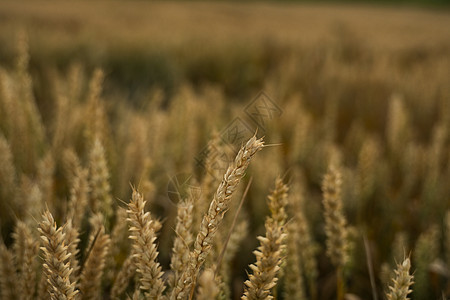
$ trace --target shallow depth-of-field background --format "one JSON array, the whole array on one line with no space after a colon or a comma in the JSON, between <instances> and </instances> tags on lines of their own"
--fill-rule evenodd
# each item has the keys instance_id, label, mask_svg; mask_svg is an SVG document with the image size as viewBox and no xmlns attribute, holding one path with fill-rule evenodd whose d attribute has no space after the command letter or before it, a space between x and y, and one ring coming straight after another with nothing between
<instances>
[{"instance_id":1,"label":"shallow depth-of-field background","mask_svg":"<svg viewBox=\"0 0 450 300\"><path fill-rule=\"evenodd\" d=\"M6 1L0 2L0 218L1 240L0 277L2 299L11 299L6 290L36 290L31 298L42 296L42 260L45 256L36 249L43 212L48 208L59 227L72 217L80 239L74 255L82 273L92 261L89 249L100 251L100 259L91 279L85 273L76 287L82 291L89 279L100 283L93 298L108 299L131 247L124 209L135 186L148 202L146 209L163 224L156 239L164 281L170 281L172 248L175 237L178 198L194 198L191 233L196 237L202 218L227 168L243 143L255 134L270 145L255 155L219 228L205 267L215 267L230 228L234 228L218 272L222 298L239 299L255 259L254 250L260 245L257 237L266 235L264 221L271 213L266 202L278 175L289 187L287 213L291 231L299 234L298 241L288 234L277 286L271 290L277 299L292 299L292 272L298 271L294 286L302 287L305 299L336 299L337 284L344 283L346 299L384 299L397 263L410 256L414 278L412 299L448 299L450 294L450 9L446 6L431 7L357 4L249 2L43 1ZM342 202L346 225L349 260L339 272L328 255L322 189L324 177L332 163L342 175ZM28 230L33 255L24 254L16 236ZM242 194L251 177L252 181L235 226L231 226ZM132 296L139 278L133 273L121 299ZM94 245L103 242L109 244L104 253ZM33 257L27 265L22 258ZM77 281L76 271L70 277Z\"/></svg>"}]
</instances>

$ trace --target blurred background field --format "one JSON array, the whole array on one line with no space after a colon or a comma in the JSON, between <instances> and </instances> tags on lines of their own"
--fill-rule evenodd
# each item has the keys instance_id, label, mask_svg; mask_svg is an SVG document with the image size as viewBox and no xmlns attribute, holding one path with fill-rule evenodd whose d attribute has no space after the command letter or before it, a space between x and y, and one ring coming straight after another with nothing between
<instances>
[{"instance_id":1,"label":"blurred background field","mask_svg":"<svg viewBox=\"0 0 450 300\"><path fill-rule=\"evenodd\" d=\"M186 83L198 87L206 85L217 85L233 98L247 99L263 88L269 80L279 78L289 72L286 65L294 65L301 59L309 62L296 68L298 73L308 74L320 72L320 66L312 65L332 55L340 55L339 60L345 67L368 68L379 68L393 60L397 71L410 73L409 68L435 68L427 63L431 58L436 63L448 54L450 30L449 25L449 7L429 7L424 9L399 5L381 6L370 4L283 3L193 2L156 2L138 1L130 3L119 1L70 2L38 1L3 1L0 10L1 59L5 65L11 64L14 53L14 36L18 28L26 29L30 40L31 69L41 80L45 80L49 67L64 71L72 64L78 62L88 70L101 66L106 73L106 88L117 89L127 98L135 98L152 87L162 88L167 94L173 95L179 86Z\"/></svg>"},{"instance_id":2,"label":"blurred background field","mask_svg":"<svg viewBox=\"0 0 450 300\"><path fill-rule=\"evenodd\" d=\"M254 179L239 224L249 232L239 247L239 254L230 260L228 288L232 299L239 299L258 242L255 236L264 234L264 219L267 214L266 197L277 175L283 176L290 185L292 194L305 214L311 237L315 270L304 270L306 299L334 299L336 290L334 268L326 256L321 184L330 160L339 161L343 175L343 203L353 242L352 258L345 275L348 295L370 300L374 288L382 299L394 265L410 252L416 276L413 299L440 299L449 297L450 233L450 8L444 5L426 6L385 3L246 2L48 1L20 1L2 0L0 5L0 149L3 153L0 174L0 210L2 236L8 247L13 243L11 235L16 219L27 220L34 224L47 203L60 225L65 220L72 180L70 168L78 160L81 168L93 169L92 146L97 138L104 145L113 213L106 216L108 233L121 221L115 211L131 194L129 183L140 184L154 214L165 222L158 240L162 269L168 269L173 238L176 207L169 193L181 187L183 196L187 185L173 186L173 181L189 179L189 185L204 187L206 181L216 187L222 174L209 173L197 162L206 146L215 138L225 145L236 118L248 138L258 127L248 112L262 90L279 111L274 117L263 111L265 123L257 129L269 144L281 144L259 152L248 172ZM112 274L119 269L129 249L123 246L114 253L115 266L108 265ZM225 157L230 158L240 145L235 143L232 147L219 146ZM374 264L375 285L369 281L368 259ZM103 281L103 297L108 300L111 282ZM287 299L281 278L279 299ZM212 190L203 190L205 199L211 199ZM229 214L232 218L236 210L234 206ZM292 207L289 213L291 217L296 214ZM84 232L82 243L89 237Z\"/></svg>"}]
</instances>

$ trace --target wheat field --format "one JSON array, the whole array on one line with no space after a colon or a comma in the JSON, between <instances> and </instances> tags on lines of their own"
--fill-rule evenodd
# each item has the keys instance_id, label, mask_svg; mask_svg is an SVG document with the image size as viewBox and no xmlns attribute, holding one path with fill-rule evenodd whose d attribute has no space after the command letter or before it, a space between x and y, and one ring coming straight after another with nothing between
<instances>
[{"instance_id":1,"label":"wheat field","mask_svg":"<svg viewBox=\"0 0 450 300\"><path fill-rule=\"evenodd\" d=\"M45 0L27 1L4 0L0 3L0 288L0 299L339 299L448 299L450 295L450 14L448 8L310 3L90 1L57 2Z\"/></svg>"}]
</instances>

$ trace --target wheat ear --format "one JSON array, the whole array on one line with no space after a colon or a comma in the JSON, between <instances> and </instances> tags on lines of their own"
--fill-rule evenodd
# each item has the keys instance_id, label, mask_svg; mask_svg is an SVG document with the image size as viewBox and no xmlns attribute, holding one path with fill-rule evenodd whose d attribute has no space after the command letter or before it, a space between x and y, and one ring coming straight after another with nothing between
<instances>
[{"instance_id":1,"label":"wheat ear","mask_svg":"<svg viewBox=\"0 0 450 300\"><path fill-rule=\"evenodd\" d=\"M220 136L214 131L212 139L208 142L207 149L207 153L205 157L204 167L206 172L201 182L201 194L194 205L194 219L193 223L196 229L200 226L203 215L205 211L207 211L208 207L210 204L210 200L213 195L217 183L220 178L221 174L217 175L218 171L217 169L220 169L221 165L221 161L220 160L222 152L220 141Z\"/></svg>"},{"instance_id":2,"label":"wheat ear","mask_svg":"<svg viewBox=\"0 0 450 300\"><path fill-rule=\"evenodd\" d=\"M130 254L127 256L115 278L111 291L111 299L120 299L120 296L124 293L128 286L129 282L136 272L136 268L134 256L134 250L132 247ZM117 245L114 247L119 247L119 239L122 235L122 224L116 224L112 234L112 245ZM123 218L127 219L127 211L124 209L120 209L117 215L117 222L120 222ZM157 220L153 220L152 226L156 234L162 228L162 224ZM122 216L123 212L126 213L124 217ZM117 252L116 255L120 255ZM128 233L128 227L127 230Z\"/></svg>"},{"instance_id":3,"label":"wheat ear","mask_svg":"<svg viewBox=\"0 0 450 300\"><path fill-rule=\"evenodd\" d=\"M163 274L162 269L157 260L158 252L156 242L155 226L160 226L151 217L149 212L145 213L144 210L146 201L144 201L143 197L137 190L133 190L132 198L128 206L128 220L130 225L129 229L130 233L130 237L133 241L133 255L140 279L140 289L145 291L146 297L152 299L163 299L163 292L165 288L164 282L162 278Z\"/></svg>"},{"instance_id":4,"label":"wheat ear","mask_svg":"<svg viewBox=\"0 0 450 300\"><path fill-rule=\"evenodd\" d=\"M390 290L387 296L387 300L407 300L410 298L407 298L408 294L412 292L410 288L413 283L413 276L409 273L411 264L409 258L406 258L402 263L397 265L397 269L395 271L395 278L392 279L393 283L389 288Z\"/></svg>"},{"instance_id":5,"label":"wheat ear","mask_svg":"<svg viewBox=\"0 0 450 300\"><path fill-rule=\"evenodd\" d=\"M318 274L317 259L316 261L317 246L312 236L309 224L304 211L305 203L305 190L303 178L299 178L298 185L294 185L294 191L291 193L290 202L294 218L291 222L295 224L295 228L292 229L297 239L297 245L299 253L299 259L301 264L301 268L306 279L311 298L316 299L317 290L316 285Z\"/></svg>"},{"instance_id":6,"label":"wheat ear","mask_svg":"<svg viewBox=\"0 0 450 300\"><path fill-rule=\"evenodd\" d=\"M347 223L343 213L343 209L341 192L342 186L342 177L340 171L332 164L330 164L328 171L323 180L322 187L325 222L325 227L327 254L331 260L331 261L337 268L337 300L343 300L345 287L344 286L343 270L349 259L349 246Z\"/></svg>"},{"instance_id":7,"label":"wheat ear","mask_svg":"<svg viewBox=\"0 0 450 300\"><path fill-rule=\"evenodd\" d=\"M15 185L17 180L16 175L16 170L14 165L13 156L10 144L2 134L0 134L0 196L2 200L0 207L3 207L4 203L8 198L13 197ZM2 212L2 216L5 217L5 216ZM4 208L1 210L4 211Z\"/></svg>"},{"instance_id":8,"label":"wheat ear","mask_svg":"<svg viewBox=\"0 0 450 300\"><path fill-rule=\"evenodd\" d=\"M212 269L205 269L202 273L199 279L199 286L198 291L196 297L197 300L214 300L219 294L220 290L218 285L215 279L214 272Z\"/></svg>"},{"instance_id":9,"label":"wheat ear","mask_svg":"<svg viewBox=\"0 0 450 300\"><path fill-rule=\"evenodd\" d=\"M34 299L35 287L37 275L36 272L36 259L39 249L39 243L34 240L32 233L28 226L23 221L18 221L13 233L14 243L13 247L15 254L16 265L18 272L18 282L20 294L21 295L20 299L27 300Z\"/></svg>"},{"instance_id":10,"label":"wheat ear","mask_svg":"<svg viewBox=\"0 0 450 300\"><path fill-rule=\"evenodd\" d=\"M88 180L88 170L82 168L78 166L75 171L71 183L69 205L68 219L71 219L73 228L79 230L88 204L89 185Z\"/></svg>"},{"instance_id":11,"label":"wheat ear","mask_svg":"<svg viewBox=\"0 0 450 300\"><path fill-rule=\"evenodd\" d=\"M299 249L299 234L297 220L293 219L290 223L287 224L287 237L286 254L285 277L285 299L293 299L302 300L306 299L305 295L302 269L301 269Z\"/></svg>"},{"instance_id":12,"label":"wheat ear","mask_svg":"<svg viewBox=\"0 0 450 300\"><path fill-rule=\"evenodd\" d=\"M43 213L43 221L40 222L38 230L41 234L41 238L43 243L42 249L44 256L44 267L45 273L49 286L48 286L51 299L53 300L66 299L70 300L75 298L78 291L75 290L75 283L70 281L70 276L72 272L72 269L69 262L71 254L69 253L65 234L62 227L57 227L55 222L51 213L48 210Z\"/></svg>"},{"instance_id":13,"label":"wheat ear","mask_svg":"<svg viewBox=\"0 0 450 300\"><path fill-rule=\"evenodd\" d=\"M121 268L114 281L113 285L111 289L111 299L120 299L120 296L124 293L128 286L130 280L133 276L135 273L135 265L133 261L134 260L132 254L131 255L127 257L123 263Z\"/></svg>"},{"instance_id":14,"label":"wheat ear","mask_svg":"<svg viewBox=\"0 0 450 300\"><path fill-rule=\"evenodd\" d=\"M136 266L133 257L134 253L133 249L127 249L127 243L124 243L123 237L128 237L127 211L124 209L120 208L116 215L116 223L111 234L112 256L111 263L115 263L115 257L121 257L123 252L130 252L123 262L115 278L111 291L111 299L120 299L120 297L126 290L131 279L136 272ZM154 229L156 233L160 230L162 224L155 220L156 227Z\"/></svg>"},{"instance_id":15,"label":"wheat ear","mask_svg":"<svg viewBox=\"0 0 450 300\"><path fill-rule=\"evenodd\" d=\"M109 178L110 176L105 155L105 150L99 138L95 139L93 147L90 154L90 171L91 205L93 212L100 212L104 215L106 222L106 227L108 227L109 221L113 213L113 203L111 195L111 188L109 182Z\"/></svg>"},{"instance_id":16,"label":"wheat ear","mask_svg":"<svg viewBox=\"0 0 450 300\"><path fill-rule=\"evenodd\" d=\"M342 200L341 195L342 177L340 171L331 164L323 180L322 186L325 221L325 231L327 239L326 241L327 247L327 254L335 266L342 267L348 262L348 243L347 222L343 214Z\"/></svg>"},{"instance_id":17,"label":"wheat ear","mask_svg":"<svg viewBox=\"0 0 450 300\"><path fill-rule=\"evenodd\" d=\"M231 270L232 262L234 258L238 252L242 241L247 237L249 230L249 224L247 219L242 218L231 233L226 249L224 253L222 262L220 266L219 273L223 283L220 287L221 289L221 294L224 294L225 298L229 299L231 296L230 284L231 282Z\"/></svg>"},{"instance_id":18,"label":"wheat ear","mask_svg":"<svg viewBox=\"0 0 450 300\"><path fill-rule=\"evenodd\" d=\"M207 212L204 216L201 223L200 230L194 243L194 249L190 254L190 263L188 269L181 277L171 295L171 299L182 299L189 295L192 299L195 287L196 279L199 271L210 251L212 245L214 241L214 237L219 225L223 219L224 215L229 207L230 199L244 175L247 168L253 156L263 148L264 144L263 139L258 139L254 135L239 151L234 161L228 168L215 194Z\"/></svg>"},{"instance_id":19,"label":"wheat ear","mask_svg":"<svg viewBox=\"0 0 450 300\"><path fill-rule=\"evenodd\" d=\"M106 259L109 252L110 243L110 239L109 235L105 233L105 229L102 223L104 217L100 214L96 214L91 219L92 229L90 239L90 252L86 254L87 258L84 264L84 268L80 276L80 290L83 296L83 299L102 299L102 288L101 290L102 277L104 270Z\"/></svg>"},{"instance_id":20,"label":"wheat ear","mask_svg":"<svg viewBox=\"0 0 450 300\"><path fill-rule=\"evenodd\" d=\"M191 195L187 200L178 204L178 208L176 224L175 231L176 235L173 246L172 250L172 254L170 267L173 272L173 276L169 282L172 288L173 287L185 271L188 264L189 260L190 247L193 240L193 236L191 232L191 228L193 219L193 200Z\"/></svg>"},{"instance_id":21,"label":"wheat ear","mask_svg":"<svg viewBox=\"0 0 450 300\"><path fill-rule=\"evenodd\" d=\"M439 257L441 234L438 225L435 224L428 227L429 228L419 236L414 247L413 258L414 265L416 269L414 275L416 284L414 290L414 299L429 299L430 292L432 288L431 279L429 275L429 269L431 264Z\"/></svg>"},{"instance_id":22,"label":"wheat ear","mask_svg":"<svg viewBox=\"0 0 450 300\"><path fill-rule=\"evenodd\" d=\"M8 250L4 244L3 240L0 240L0 293L1 299L15 299L17 291L16 286L17 278L13 263L13 257L12 253Z\"/></svg>"},{"instance_id":23,"label":"wheat ear","mask_svg":"<svg viewBox=\"0 0 450 300\"><path fill-rule=\"evenodd\" d=\"M260 245L254 253L256 257L256 263L250 266L253 272L245 283L244 295L240 298L243 300L253 300L260 299L269 300L274 298L271 295L271 291L276 285L278 280L277 275L280 269L282 254L285 248L284 241L286 235L284 227L286 220L285 207L287 203L287 195L288 187L282 183L281 179L277 178L274 191L269 196L269 207L271 211L271 217L267 218L265 223L266 233L265 237L259 236Z\"/></svg>"},{"instance_id":24,"label":"wheat ear","mask_svg":"<svg viewBox=\"0 0 450 300\"><path fill-rule=\"evenodd\" d=\"M73 225L72 219L68 219L68 220L64 228L64 231L66 235L66 239L67 241L68 251L71 255L70 260L70 264L73 270L71 274L71 281L75 283L78 279L80 266L79 265L77 255L78 257L79 250L78 246L80 241L78 229Z\"/></svg>"}]
</instances>

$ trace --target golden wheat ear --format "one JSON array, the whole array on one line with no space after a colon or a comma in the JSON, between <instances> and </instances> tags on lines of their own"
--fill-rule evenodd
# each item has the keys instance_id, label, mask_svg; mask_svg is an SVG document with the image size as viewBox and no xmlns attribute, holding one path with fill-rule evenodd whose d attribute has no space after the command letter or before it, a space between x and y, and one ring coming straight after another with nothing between
<instances>
[{"instance_id":1,"label":"golden wheat ear","mask_svg":"<svg viewBox=\"0 0 450 300\"><path fill-rule=\"evenodd\" d=\"M215 280L214 271L211 269L205 269L201 274L199 278L199 286L198 291L196 297L197 300L212 300L216 299L219 294L220 290L217 281Z\"/></svg>"},{"instance_id":2,"label":"golden wheat ear","mask_svg":"<svg viewBox=\"0 0 450 300\"><path fill-rule=\"evenodd\" d=\"M80 167L74 171L74 175L71 183L70 194L68 208L68 219L72 220L72 225L74 229L80 230L83 219L85 215L86 210L88 206L89 185L88 178L88 170Z\"/></svg>"},{"instance_id":3,"label":"golden wheat ear","mask_svg":"<svg viewBox=\"0 0 450 300\"><path fill-rule=\"evenodd\" d=\"M102 299L102 278L106 262L106 258L108 254L111 240L109 235L105 233L105 229L103 225L103 217L101 214L97 214L91 217L92 229L90 239L91 241L90 250L84 263L84 267L80 276L80 290L83 296L83 299Z\"/></svg>"},{"instance_id":4,"label":"golden wheat ear","mask_svg":"<svg viewBox=\"0 0 450 300\"><path fill-rule=\"evenodd\" d=\"M16 286L17 278L13 262L13 254L6 247L2 239L0 237L0 288L1 286L0 293L1 299L15 299L17 292Z\"/></svg>"},{"instance_id":5,"label":"golden wheat ear","mask_svg":"<svg viewBox=\"0 0 450 300\"><path fill-rule=\"evenodd\" d=\"M325 226L327 254L333 264L337 269L337 299L341 300L344 299L345 288L344 283L344 269L349 260L349 251L350 247L348 234L347 221L343 213L342 194L342 176L340 171L334 164L330 164L328 171L324 177L322 185Z\"/></svg>"},{"instance_id":6,"label":"golden wheat ear","mask_svg":"<svg viewBox=\"0 0 450 300\"><path fill-rule=\"evenodd\" d=\"M114 212L113 209L114 205L111 193L111 187L109 181L111 179L105 154L105 150L99 138L96 138L93 145L90 155L90 165L89 176L91 203L91 208L95 213L100 212L103 214L106 221L106 227L109 228L109 221Z\"/></svg>"},{"instance_id":7,"label":"golden wheat ear","mask_svg":"<svg viewBox=\"0 0 450 300\"><path fill-rule=\"evenodd\" d=\"M173 273L169 281L169 285L172 289L187 268L189 261L190 248L193 241L193 237L191 230L193 219L193 206L195 194L191 194L191 196L185 201L179 203L175 230L176 237L175 237L173 246L170 266Z\"/></svg>"},{"instance_id":8,"label":"golden wheat ear","mask_svg":"<svg viewBox=\"0 0 450 300\"><path fill-rule=\"evenodd\" d=\"M312 299L316 299L317 290L316 281L317 283L318 271L317 260L316 255L318 251L318 246L314 239L307 216L305 209L307 201L306 196L306 188L304 185L303 178L301 175L296 184L294 183L290 198L290 207L292 212L293 218L288 225L293 227L290 230L291 234L297 242L298 253L302 272L303 272L309 292L309 294ZM291 276L293 275L288 275L289 271L285 271L287 276ZM293 291L299 288L297 284ZM289 254L287 254L287 258L289 258ZM291 265L288 262L287 265Z\"/></svg>"},{"instance_id":9,"label":"golden wheat ear","mask_svg":"<svg viewBox=\"0 0 450 300\"><path fill-rule=\"evenodd\" d=\"M133 257L133 253L131 253L125 260L122 265L122 266L115 279L113 285L111 289L111 299L120 299L120 297L126 290L128 286L130 281L136 272L136 268Z\"/></svg>"},{"instance_id":10,"label":"golden wheat ear","mask_svg":"<svg viewBox=\"0 0 450 300\"><path fill-rule=\"evenodd\" d=\"M347 222L343 214L341 190L342 184L342 176L339 170L335 166L330 166L328 171L323 180L322 186L325 221L325 231L327 238L327 253L332 262L335 266L342 267L348 262L347 243L347 234L348 236L346 225Z\"/></svg>"},{"instance_id":11,"label":"golden wheat ear","mask_svg":"<svg viewBox=\"0 0 450 300\"><path fill-rule=\"evenodd\" d=\"M243 300L264 299L272 299L271 292L276 286L278 281L277 275L280 269L283 253L285 246L284 242L286 235L284 226L288 217L285 212L285 208L287 204L287 197L288 187L282 182L280 178L276 178L275 188L268 197L269 207L271 211L271 216L267 218L265 223L266 233L265 237L259 236L260 245L254 253L256 257L256 263L250 266L253 273L249 275L249 279L245 283L244 295L240 298Z\"/></svg>"},{"instance_id":12,"label":"golden wheat ear","mask_svg":"<svg viewBox=\"0 0 450 300\"><path fill-rule=\"evenodd\" d=\"M416 269L415 270L414 275L416 283L414 289L414 299L428 299L432 288L432 281L429 273L430 267L432 264L439 256L441 237L441 233L438 225L433 224L424 232L420 234L416 242L413 252L412 260Z\"/></svg>"},{"instance_id":13,"label":"golden wheat ear","mask_svg":"<svg viewBox=\"0 0 450 300\"><path fill-rule=\"evenodd\" d=\"M158 252L156 242L156 232L160 227L160 223L152 219L149 212L144 211L146 201L144 201L143 197L137 190L133 189L132 199L128 205L128 215L130 238L133 242L133 253L134 262L136 266L136 270L139 275L139 289L144 291L146 297L153 299L162 299L165 288L165 284L162 278L163 274L162 268L157 260Z\"/></svg>"},{"instance_id":14,"label":"golden wheat ear","mask_svg":"<svg viewBox=\"0 0 450 300\"><path fill-rule=\"evenodd\" d=\"M300 254L299 244L298 225L295 219L287 224L287 237L286 254L285 277L285 290L284 295L286 299L296 299L301 300L305 299L305 292L304 287L303 274L301 266Z\"/></svg>"},{"instance_id":15,"label":"golden wheat ear","mask_svg":"<svg viewBox=\"0 0 450 300\"><path fill-rule=\"evenodd\" d=\"M58 228L51 213L48 210L43 213L43 220L39 223L39 227L38 229L41 234L42 244L41 250L42 249L44 256L44 263L43 265L46 278L48 283L47 286L48 292L52 300L63 299L75 299L78 292L75 289L75 283L70 281L70 276L73 270L70 264L70 259L71 255L68 251L68 243L62 226Z\"/></svg>"},{"instance_id":16,"label":"golden wheat ear","mask_svg":"<svg viewBox=\"0 0 450 300\"><path fill-rule=\"evenodd\" d=\"M194 243L194 249L190 254L190 262L188 268L180 278L171 294L171 299L183 299L187 297L192 299L195 289L196 280L200 269L204 263L211 249L216 232L225 214L229 208L231 197L237 188L247 169L253 156L264 147L263 139L257 139L255 135L247 141L247 142L239 151L234 160L230 165L225 173L221 182L215 193L208 210L203 217L200 228Z\"/></svg>"},{"instance_id":17,"label":"golden wheat ear","mask_svg":"<svg viewBox=\"0 0 450 300\"><path fill-rule=\"evenodd\" d=\"M28 226L23 222L19 220L16 224L13 234L14 243L13 246L15 262L17 271L18 271L17 282L21 296L21 299L30 300L34 298L36 280L37 278L37 270L36 266L37 262L36 258L39 250L39 242L35 240L36 238Z\"/></svg>"},{"instance_id":18,"label":"golden wheat ear","mask_svg":"<svg viewBox=\"0 0 450 300\"><path fill-rule=\"evenodd\" d=\"M386 295L388 300L408 300L408 296L412 291L410 288L414 282L413 281L414 277L410 273L411 262L409 258L405 258L403 262L397 265L395 272L395 276L392 280L392 284L389 288L390 290L388 294Z\"/></svg>"}]
</instances>

